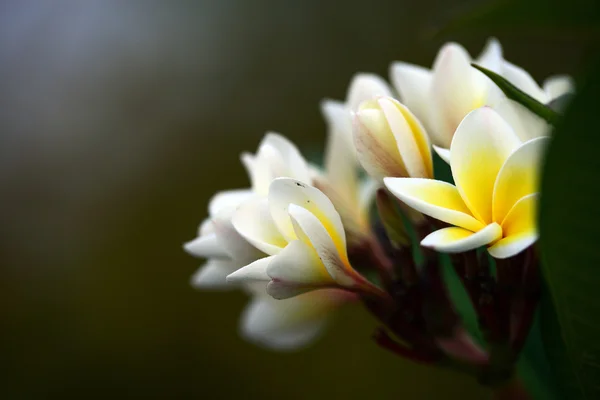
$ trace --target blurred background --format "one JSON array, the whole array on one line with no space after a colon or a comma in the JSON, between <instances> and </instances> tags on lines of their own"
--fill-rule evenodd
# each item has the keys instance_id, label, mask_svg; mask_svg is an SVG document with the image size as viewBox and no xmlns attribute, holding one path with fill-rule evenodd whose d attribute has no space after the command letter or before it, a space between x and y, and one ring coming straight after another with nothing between
<instances>
[{"instance_id":1,"label":"blurred background","mask_svg":"<svg viewBox=\"0 0 600 400\"><path fill-rule=\"evenodd\" d=\"M324 338L308 350L294 353L274 353L243 342L237 334L238 317L247 299L242 293L197 292L189 286L190 276L202 262L182 252L181 244L194 237L211 195L218 190L247 186L247 178L238 158L241 151L254 151L265 130L274 130L289 136L308 156L316 153L325 140L325 127L317 104L324 97L342 99L354 72L374 72L387 77L388 65L396 59L430 66L439 46L448 40L459 40L474 56L480 52L488 35L474 34L433 38L437 29L481 1L467 0L397 0L388 2L258 1L33 1L5 0L0 2L0 243L2 274L0 281L1 352L0 399L101 398L391 398L482 398L486 393L464 377L411 364L378 348L369 338L375 325L361 308L346 310ZM508 59L526 68L539 81L555 73L577 73L584 45L574 37L560 32L528 30L496 32Z\"/></svg>"}]
</instances>

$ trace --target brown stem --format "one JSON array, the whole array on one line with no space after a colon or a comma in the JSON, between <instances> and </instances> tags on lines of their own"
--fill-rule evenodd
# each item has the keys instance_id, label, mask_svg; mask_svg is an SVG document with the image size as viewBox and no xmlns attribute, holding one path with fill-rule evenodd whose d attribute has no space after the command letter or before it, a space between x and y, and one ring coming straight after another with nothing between
<instances>
[{"instance_id":1,"label":"brown stem","mask_svg":"<svg viewBox=\"0 0 600 400\"><path fill-rule=\"evenodd\" d=\"M524 269L523 274L522 285L519 291L517 300L518 308L515 306L515 314L511 338L511 344L515 358L519 355L525 343L534 320L535 312L539 300L540 292L540 283L539 270L533 249L530 248L526 253L523 267Z\"/></svg>"}]
</instances>

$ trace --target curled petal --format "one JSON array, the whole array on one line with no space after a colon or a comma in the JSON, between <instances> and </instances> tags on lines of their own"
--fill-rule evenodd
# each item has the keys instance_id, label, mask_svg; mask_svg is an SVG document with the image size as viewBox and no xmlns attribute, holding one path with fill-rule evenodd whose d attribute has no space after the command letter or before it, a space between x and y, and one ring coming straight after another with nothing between
<instances>
[{"instance_id":1,"label":"curled petal","mask_svg":"<svg viewBox=\"0 0 600 400\"><path fill-rule=\"evenodd\" d=\"M474 218L462 199L456 187L448 183L429 179L407 178L385 178L384 181L386 187L399 199L417 211L444 222L464 228L469 230L476 231L485 227L481 222Z\"/></svg>"},{"instance_id":2,"label":"curled petal","mask_svg":"<svg viewBox=\"0 0 600 400\"><path fill-rule=\"evenodd\" d=\"M287 245L287 241L280 233L271 216L267 199L257 199L246 202L236 210L232 218L232 224L237 232L250 243L258 249L267 254L273 255L278 253Z\"/></svg>"},{"instance_id":3,"label":"curled petal","mask_svg":"<svg viewBox=\"0 0 600 400\"><path fill-rule=\"evenodd\" d=\"M211 199L208 207L210 216L213 217L224 210L229 210L231 212L244 201L254 196L253 192L249 189L236 189L216 193Z\"/></svg>"},{"instance_id":4,"label":"curled petal","mask_svg":"<svg viewBox=\"0 0 600 400\"><path fill-rule=\"evenodd\" d=\"M276 225L281 233L289 240L293 240L297 238L288 210L291 204L297 205L307 210L318 219L325 228L340 251L346 248L346 241L344 228L340 216L327 196L317 189L294 179L280 178L273 181L270 187L269 194L269 204L270 212Z\"/></svg>"},{"instance_id":5,"label":"curled petal","mask_svg":"<svg viewBox=\"0 0 600 400\"><path fill-rule=\"evenodd\" d=\"M448 164L450 164L450 151L451 150L440 147L433 145L433 148L440 158Z\"/></svg>"},{"instance_id":6,"label":"curled petal","mask_svg":"<svg viewBox=\"0 0 600 400\"><path fill-rule=\"evenodd\" d=\"M551 138L545 137L539 138L530 140L515 150L508 158L500 170L498 174L493 193L493 220L499 223L502 223L507 214L513 207L518 200L525 196L529 195L538 191L539 184L538 184L542 162L542 158Z\"/></svg>"},{"instance_id":7,"label":"curled petal","mask_svg":"<svg viewBox=\"0 0 600 400\"><path fill-rule=\"evenodd\" d=\"M537 213L537 194L531 194L520 199L514 206L507 215L502 224L504 238L500 240L488 249L489 253L494 257L500 259L514 256L533 244L537 240L538 236L537 229L535 221Z\"/></svg>"},{"instance_id":8,"label":"curled petal","mask_svg":"<svg viewBox=\"0 0 600 400\"><path fill-rule=\"evenodd\" d=\"M430 234L421 241L421 245L425 247L429 247L441 252L452 253L459 253L475 249L482 246L487 245L501 238L502 234L502 229L499 224L493 223L475 233L459 227L450 227L441 229Z\"/></svg>"},{"instance_id":9,"label":"curled petal","mask_svg":"<svg viewBox=\"0 0 600 400\"><path fill-rule=\"evenodd\" d=\"M466 204L477 219L488 224L492 221L492 197L495 181L500 169L508 157L521 143L511 127L495 111L488 107L484 107L473 111L467 115L456 131L450 149L452 174L457 188Z\"/></svg>"},{"instance_id":10,"label":"curled petal","mask_svg":"<svg viewBox=\"0 0 600 400\"><path fill-rule=\"evenodd\" d=\"M303 292L315 289L321 287L335 285L335 283L324 266L314 248L300 240L296 240L289 243L270 263L267 268L267 273L272 280L267 287L267 293L275 298L280 299L292 297Z\"/></svg>"},{"instance_id":11,"label":"curled petal","mask_svg":"<svg viewBox=\"0 0 600 400\"><path fill-rule=\"evenodd\" d=\"M228 275L225 280L229 283L243 284L255 282L267 282L271 279L266 272L269 264L273 260L275 256L269 256L257 260L243 267Z\"/></svg>"}]
</instances>

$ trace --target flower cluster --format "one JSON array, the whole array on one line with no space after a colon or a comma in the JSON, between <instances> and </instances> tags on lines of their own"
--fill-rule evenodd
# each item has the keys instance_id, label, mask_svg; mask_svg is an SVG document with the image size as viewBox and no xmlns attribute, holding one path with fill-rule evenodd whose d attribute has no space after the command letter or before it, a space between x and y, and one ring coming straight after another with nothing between
<instances>
[{"instance_id":1,"label":"flower cluster","mask_svg":"<svg viewBox=\"0 0 600 400\"><path fill-rule=\"evenodd\" d=\"M541 88L525 70L503 59L501 44L492 38L476 60L459 44L447 43L439 52L431 70L402 62L393 63L390 72L393 89L379 76L358 73L352 80L345 101L323 100L321 107L328 129L323 168L307 162L293 143L277 133L267 133L255 153L240 156L250 180L250 188L218 192L209 203L209 216L200 226L198 237L184 246L189 253L208 260L193 277L193 286L204 289L241 288L253 297L242 318L241 333L249 340L270 348L291 349L307 344L322 331L334 309L351 302L362 302L384 326L375 339L383 346L422 363L450 359L486 366L492 355L476 345L462 325L444 287L438 253L448 253L471 298L491 341L509 343L517 353L527 321L516 314L519 325L508 325L505 308L482 306L481 298L512 302L499 287L508 283L523 284L529 282L514 264L530 271L536 263L532 246L537 240L536 217L540 167L552 126L523 106L507 98L489 78L470 64L477 64L500 75L544 105L574 89L569 77L551 77ZM449 168L453 183L435 179L434 154L442 158L436 168ZM495 278L489 271L494 259L497 271ZM421 250L410 243L416 236Z\"/></svg>"}]
</instances>

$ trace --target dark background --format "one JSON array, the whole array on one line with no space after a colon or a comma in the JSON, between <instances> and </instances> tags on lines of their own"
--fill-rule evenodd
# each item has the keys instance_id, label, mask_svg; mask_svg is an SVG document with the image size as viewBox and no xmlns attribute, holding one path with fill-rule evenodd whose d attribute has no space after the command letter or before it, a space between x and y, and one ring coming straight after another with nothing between
<instances>
[{"instance_id":1,"label":"dark background","mask_svg":"<svg viewBox=\"0 0 600 400\"><path fill-rule=\"evenodd\" d=\"M238 154L254 150L265 131L276 130L292 138L311 158L323 144L326 132L317 103L324 97L343 99L350 77L359 70L387 75L389 63L397 59L429 66L443 41L458 40L476 56L488 36L479 34L432 38L436 30L480 1L431 0L382 2L264 1L0 1L0 248L2 271L0 282L1 353L0 399L163 397L167 398L481 398L486 393L463 376L416 366L379 349L369 340L374 324L361 308L346 310L321 341L306 351L288 354L272 353L243 342L237 335L237 319L247 299L241 293L197 292L189 286L190 276L202 262L183 253L181 244L195 236L198 223L205 217L207 201L215 191L248 185ZM584 46L569 34L531 29L497 32L508 59L526 68L540 81L554 73L576 73Z\"/></svg>"}]
</instances>

